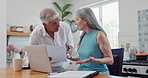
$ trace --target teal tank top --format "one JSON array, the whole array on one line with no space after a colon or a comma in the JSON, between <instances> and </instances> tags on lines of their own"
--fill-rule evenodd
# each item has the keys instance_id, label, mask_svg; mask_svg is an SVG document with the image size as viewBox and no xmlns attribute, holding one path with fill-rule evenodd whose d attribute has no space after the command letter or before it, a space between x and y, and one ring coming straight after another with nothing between
<instances>
[{"instance_id":1,"label":"teal tank top","mask_svg":"<svg viewBox=\"0 0 148 78\"><path fill-rule=\"evenodd\" d=\"M99 58L103 58L104 57L102 52L99 47L99 45L97 43L97 36L98 32L102 32L99 30L93 30L93 31L87 34L85 34L80 44L80 46L78 50L78 52L80 60L84 60L90 58L88 57L93 57L99 59ZM76 70L81 71L97 71L101 74L109 75L109 72L107 67L106 64L102 64L91 62L87 63L80 64L79 68Z\"/></svg>"}]
</instances>

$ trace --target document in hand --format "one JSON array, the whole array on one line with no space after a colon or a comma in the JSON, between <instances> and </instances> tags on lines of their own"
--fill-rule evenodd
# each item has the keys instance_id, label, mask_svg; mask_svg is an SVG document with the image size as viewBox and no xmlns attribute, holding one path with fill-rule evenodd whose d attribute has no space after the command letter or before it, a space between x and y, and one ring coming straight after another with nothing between
<instances>
[{"instance_id":1,"label":"document in hand","mask_svg":"<svg viewBox=\"0 0 148 78\"><path fill-rule=\"evenodd\" d=\"M67 60L66 55L66 47L64 46L54 46L46 45L47 52L49 57L53 57L52 58L51 62L57 62L66 61Z\"/></svg>"},{"instance_id":2,"label":"document in hand","mask_svg":"<svg viewBox=\"0 0 148 78\"><path fill-rule=\"evenodd\" d=\"M100 73L96 71L67 71L65 72L54 75L50 76L49 74L48 78L92 78L92 77L97 75L98 74Z\"/></svg>"}]
</instances>

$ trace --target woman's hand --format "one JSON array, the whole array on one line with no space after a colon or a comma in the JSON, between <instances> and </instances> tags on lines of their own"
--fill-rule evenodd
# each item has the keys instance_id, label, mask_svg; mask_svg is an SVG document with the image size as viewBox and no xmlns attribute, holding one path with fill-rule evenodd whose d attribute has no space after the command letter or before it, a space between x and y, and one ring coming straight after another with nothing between
<instances>
[{"instance_id":1,"label":"woman's hand","mask_svg":"<svg viewBox=\"0 0 148 78\"><path fill-rule=\"evenodd\" d=\"M77 64L81 64L85 63L90 62L90 59L86 59L84 60L80 60L75 63Z\"/></svg>"},{"instance_id":2,"label":"woman's hand","mask_svg":"<svg viewBox=\"0 0 148 78\"><path fill-rule=\"evenodd\" d=\"M93 57L89 57L88 59L82 60L77 61L76 64L79 64L91 62L95 62L95 58Z\"/></svg>"}]
</instances>

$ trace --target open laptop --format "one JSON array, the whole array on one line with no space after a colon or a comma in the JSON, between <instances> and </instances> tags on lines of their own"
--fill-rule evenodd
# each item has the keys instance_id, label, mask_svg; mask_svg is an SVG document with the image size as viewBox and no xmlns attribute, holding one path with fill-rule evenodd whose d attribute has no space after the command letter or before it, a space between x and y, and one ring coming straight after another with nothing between
<instances>
[{"instance_id":1,"label":"open laptop","mask_svg":"<svg viewBox=\"0 0 148 78\"><path fill-rule=\"evenodd\" d=\"M42 72L51 73L52 73L52 71L50 61L47 53L46 46L44 45L33 45L29 46L26 46L26 50L27 50L28 57L30 64L31 69L34 70Z\"/></svg>"}]
</instances>

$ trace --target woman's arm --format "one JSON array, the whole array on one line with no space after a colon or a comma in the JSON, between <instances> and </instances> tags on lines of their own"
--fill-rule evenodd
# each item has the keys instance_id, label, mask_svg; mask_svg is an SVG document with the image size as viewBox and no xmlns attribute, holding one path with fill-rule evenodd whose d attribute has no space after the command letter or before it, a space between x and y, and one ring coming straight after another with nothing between
<instances>
[{"instance_id":1,"label":"woman's arm","mask_svg":"<svg viewBox=\"0 0 148 78\"><path fill-rule=\"evenodd\" d=\"M93 59L93 62L96 62L102 64L109 64L109 65L113 64L114 61L113 60L112 52L110 46L110 44L107 38L103 32L99 32L97 36L97 42L100 48L104 55L104 58L100 59Z\"/></svg>"},{"instance_id":2,"label":"woman's arm","mask_svg":"<svg viewBox=\"0 0 148 78\"><path fill-rule=\"evenodd\" d=\"M100 48L104 55L104 58L102 58L98 59L93 57L89 57L88 59L82 60L77 61L76 64L88 63L89 62L94 62L102 64L105 64L112 65L114 61L113 62L113 58L110 46L109 42L107 38L104 34L103 32L99 32L97 36L97 42Z\"/></svg>"}]
</instances>

